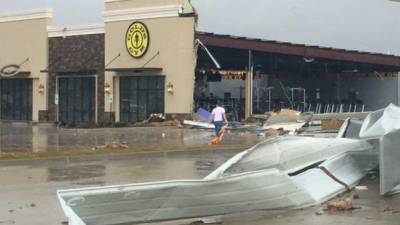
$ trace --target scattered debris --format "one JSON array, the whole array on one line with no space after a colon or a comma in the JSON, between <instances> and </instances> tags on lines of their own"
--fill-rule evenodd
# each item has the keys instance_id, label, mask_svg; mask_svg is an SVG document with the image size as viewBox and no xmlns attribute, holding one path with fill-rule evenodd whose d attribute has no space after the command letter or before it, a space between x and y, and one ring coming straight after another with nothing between
<instances>
[{"instance_id":1,"label":"scattered debris","mask_svg":"<svg viewBox=\"0 0 400 225\"><path fill-rule=\"evenodd\" d=\"M211 113L207 111L207 110L203 108L199 108L195 115L199 118L199 121L208 121L211 117Z\"/></svg>"},{"instance_id":2,"label":"scattered debris","mask_svg":"<svg viewBox=\"0 0 400 225\"><path fill-rule=\"evenodd\" d=\"M215 128L214 124L202 122L200 122L189 120L184 120L183 124L186 125L187 125L203 128L209 129L213 129Z\"/></svg>"},{"instance_id":3,"label":"scattered debris","mask_svg":"<svg viewBox=\"0 0 400 225\"><path fill-rule=\"evenodd\" d=\"M391 207L385 207L387 208L383 209L383 212L389 212L393 210Z\"/></svg>"},{"instance_id":4,"label":"scattered debris","mask_svg":"<svg viewBox=\"0 0 400 225\"><path fill-rule=\"evenodd\" d=\"M272 125L271 125L264 127L264 128L268 130L273 129L279 132L280 131L284 131L290 134L295 134L297 131L298 130L303 127L305 123L299 123L295 122L297 123L280 123Z\"/></svg>"},{"instance_id":5,"label":"scattered debris","mask_svg":"<svg viewBox=\"0 0 400 225\"><path fill-rule=\"evenodd\" d=\"M106 149L125 149L130 147L128 145L127 142L118 143L114 142L110 144L95 146L97 147L93 148L93 150Z\"/></svg>"},{"instance_id":6,"label":"scattered debris","mask_svg":"<svg viewBox=\"0 0 400 225\"><path fill-rule=\"evenodd\" d=\"M135 124L135 126L157 127L175 126L181 128L183 127L181 123L175 118L169 119L167 120L166 116L163 114L151 114L148 119L141 122Z\"/></svg>"},{"instance_id":7,"label":"scattered debris","mask_svg":"<svg viewBox=\"0 0 400 225\"><path fill-rule=\"evenodd\" d=\"M386 208L381 211L386 212L394 214L400 213L400 210L397 210L392 208L388 206Z\"/></svg>"},{"instance_id":8,"label":"scattered debris","mask_svg":"<svg viewBox=\"0 0 400 225\"><path fill-rule=\"evenodd\" d=\"M356 199L354 200L359 199L360 199L359 193L358 195L357 193L353 195L353 199Z\"/></svg>"},{"instance_id":9,"label":"scattered debris","mask_svg":"<svg viewBox=\"0 0 400 225\"><path fill-rule=\"evenodd\" d=\"M151 114L147 120L147 123L158 122L162 122L166 120L166 118L164 114Z\"/></svg>"},{"instance_id":10,"label":"scattered debris","mask_svg":"<svg viewBox=\"0 0 400 225\"><path fill-rule=\"evenodd\" d=\"M286 136L278 137L264 141L234 156L203 179L167 181L67 190L58 191L59 200L64 212L71 222L78 221L83 221L75 224L93 224L97 221L107 224L145 223L159 221L165 221L186 218L197 218L255 210L271 210L279 208L299 208L309 206L318 205L341 193L351 190L367 175L366 170L377 167L380 161L380 167L385 166L386 171L380 169L381 184L385 185L384 189L381 188L381 194L385 194L390 187L391 190L400 168L397 161L388 159L392 156L398 156L397 146L400 134L400 120L395 120L400 113L400 108L391 105L387 108L370 114L362 125L358 138L316 138L293 136ZM330 201L324 205L323 211L334 212L361 209L353 206L353 200L360 197L356 194L351 196L339 197ZM396 164L395 170L388 170L384 162ZM126 196L130 196L129 201L129 214L121 202L127 203ZM282 112L288 117L299 114L295 112ZM124 211L124 218L114 213L118 210ZM399 212L387 207L386 212ZM88 214L85 208L91 208L92 213Z\"/></svg>"},{"instance_id":11,"label":"scattered debris","mask_svg":"<svg viewBox=\"0 0 400 225\"><path fill-rule=\"evenodd\" d=\"M253 122L257 121L261 122L262 125L267 124L271 125L272 124L283 123L287 123L303 121L301 117L301 113L299 111L295 111L290 109L281 109L281 111L277 112L267 112L262 115L253 115L245 121L248 122Z\"/></svg>"},{"instance_id":12,"label":"scattered debris","mask_svg":"<svg viewBox=\"0 0 400 225\"><path fill-rule=\"evenodd\" d=\"M347 211L357 209L361 209L358 207L354 207L352 198L348 197L344 197L346 198L339 198L331 201L327 203L325 209L324 207L324 211L328 211L332 212L339 211Z\"/></svg>"},{"instance_id":13,"label":"scattered debris","mask_svg":"<svg viewBox=\"0 0 400 225\"><path fill-rule=\"evenodd\" d=\"M189 225L202 225L206 224L202 221L195 221L188 224Z\"/></svg>"},{"instance_id":14,"label":"scattered debris","mask_svg":"<svg viewBox=\"0 0 400 225\"><path fill-rule=\"evenodd\" d=\"M358 190L368 190L368 187L366 186L356 186L355 189Z\"/></svg>"},{"instance_id":15,"label":"scattered debris","mask_svg":"<svg viewBox=\"0 0 400 225\"><path fill-rule=\"evenodd\" d=\"M151 127L158 127L175 126L181 128L183 127L181 123L177 120L176 119L174 120L165 121L159 122L154 122L148 123L148 126Z\"/></svg>"},{"instance_id":16,"label":"scattered debris","mask_svg":"<svg viewBox=\"0 0 400 225\"><path fill-rule=\"evenodd\" d=\"M315 214L319 216L324 214L324 213L323 209L319 209Z\"/></svg>"},{"instance_id":17,"label":"scattered debris","mask_svg":"<svg viewBox=\"0 0 400 225\"><path fill-rule=\"evenodd\" d=\"M187 225L209 225L220 224L223 222L220 220L212 219L204 218L203 219L196 221L194 221Z\"/></svg>"},{"instance_id":18,"label":"scattered debris","mask_svg":"<svg viewBox=\"0 0 400 225\"><path fill-rule=\"evenodd\" d=\"M265 131L265 136L270 138L280 136L286 134L287 132L282 128L274 129L270 128Z\"/></svg>"},{"instance_id":19,"label":"scattered debris","mask_svg":"<svg viewBox=\"0 0 400 225\"><path fill-rule=\"evenodd\" d=\"M324 119L323 121L322 119L321 128L323 130L339 130L342 126L345 121L346 120L340 119Z\"/></svg>"}]
</instances>

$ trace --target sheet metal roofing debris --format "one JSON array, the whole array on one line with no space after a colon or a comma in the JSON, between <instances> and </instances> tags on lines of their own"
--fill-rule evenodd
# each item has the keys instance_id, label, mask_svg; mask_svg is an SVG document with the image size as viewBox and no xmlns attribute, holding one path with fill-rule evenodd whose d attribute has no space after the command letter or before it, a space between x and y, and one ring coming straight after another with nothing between
<instances>
[{"instance_id":1,"label":"sheet metal roofing debris","mask_svg":"<svg viewBox=\"0 0 400 225\"><path fill-rule=\"evenodd\" d=\"M215 125L211 123L203 122L194 121L188 120L184 120L183 124L186 125L194 126L207 129L214 129L215 127Z\"/></svg>"},{"instance_id":2,"label":"sheet metal roofing debris","mask_svg":"<svg viewBox=\"0 0 400 225\"><path fill-rule=\"evenodd\" d=\"M58 191L58 196L62 207L71 225L129 224L211 216L254 210L266 210L290 208L300 208L320 204L329 200L342 193L354 188L365 175L379 164L381 168L381 193L385 194L399 184L400 174L399 152L396 148L400 142L398 129L400 122L394 114L399 115L400 109L394 106L390 106L385 110L370 114L362 126L360 136L366 138L321 138L286 136L264 141L249 149L236 155L203 179L195 180L184 180L157 182L100 187ZM342 136L346 136L346 130L351 122L347 120L342 131ZM345 201L343 205L352 205Z\"/></svg>"}]
</instances>

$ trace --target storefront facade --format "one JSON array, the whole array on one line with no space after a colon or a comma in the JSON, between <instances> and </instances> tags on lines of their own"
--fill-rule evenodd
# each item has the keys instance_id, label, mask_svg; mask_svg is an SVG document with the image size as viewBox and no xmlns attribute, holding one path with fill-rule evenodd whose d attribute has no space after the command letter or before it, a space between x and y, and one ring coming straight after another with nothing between
<instances>
[{"instance_id":1,"label":"storefront facade","mask_svg":"<svg viewBox=\"0 0 400 225\"><path fill-rule=\"evenodd\" d=\"M327 105L356 104L360 104L367 110L374 110L389 103L400 103L399 86L400 57L292 44L196 32L196 12L187 0L105 0L104 23L97 25L57 28L51 27L52 10L37 10L6 14L0 14L0 120L5 121L57 122L66 126L83 127L114 123L135 123L145 120L152 114L164 114L181 120L199 107L211 109L217 99L222 100L235 121L256 113L260 113L289 105L286 101L303 105L300 110L311 110L311 103L319 104L322 100ZM298 100L279 93L288 87L293 91L305 90Z\"/></svg>"},{"instance_id":2,"label":"storefront facade","mask_svg":"<svg viewBox=\"0 0 400 225\"><path fill-rule=\"evenodd\" d=\"M191 113L193 105L193 97L196 57L194 35L195 37L195 17L192 7L184 0L155 1L137 0L111 1L105 0L104 24L98 25L63 28L51 28L52 10L30 11L0 15L0 30L7 31L0 38L0 68L5 68L0 81L1 111L0 120L50 122L56 121L64 125L83 126L94 124L115 122L132 123L145 120L152 114L159 113L174 117L181 118Z\"/></svg>"},{"instance_id":3,"label":"storefront facade","mask_svg":"<svg viewBox=\"0 0 400 225\"><path fill-rule=\"evenodd\" d=\"M105 43L106 61L105 74L106 86L110 87L110 91L104 94L108 102L105 107L105 111L114 113L116 122L135 122L145 119L152 113L164 113L170 115L186 115L192 112L194 81L194 76L196 57L194 45L195 27L195 18L193 13L190 9L185 12L183 8L185 1L170 0L166 1L106 1L105 24Z\"/></svg>"},{"instance_id":4,"label":"storefront facade","mask_svg":"<svg viewBox=\"0 0 400 225\"><path fill-rule=\"evenodd\" d=\"M48 80L48 75L39 72L48 66L48 39L47 26L51 23L52 13L50 10L35 10L33 11L0 15L0 88L0 116L1 120L39 121L40 114L47 110L47 104L46 97L48 93L46 88Z\"/></svg>"}]
</instances>

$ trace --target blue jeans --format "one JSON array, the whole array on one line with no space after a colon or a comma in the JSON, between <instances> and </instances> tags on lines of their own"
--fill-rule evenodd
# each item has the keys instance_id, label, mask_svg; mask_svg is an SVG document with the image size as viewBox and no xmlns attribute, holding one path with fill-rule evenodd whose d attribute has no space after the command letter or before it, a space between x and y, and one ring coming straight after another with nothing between
<instances>
[{"instance_id":1,"label":"blue jeans","mask_svg":"<svg viewBox=\"0 0 400 225\"><path fill-rule=\"evenodd\" d=\"M214 122L215 128L215 132L216 136L219 136L219 132L220 132L223 126L223 122L221 121L216 121Z\"/></svg>"}]
</instances>

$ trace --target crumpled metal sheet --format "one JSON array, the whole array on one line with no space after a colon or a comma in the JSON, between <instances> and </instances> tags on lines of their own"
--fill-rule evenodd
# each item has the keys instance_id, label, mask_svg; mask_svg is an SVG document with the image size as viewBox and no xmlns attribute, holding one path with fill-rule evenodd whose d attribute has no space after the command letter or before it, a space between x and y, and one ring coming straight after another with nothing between
<instances>
[{"instance_id":1,"label":"crumpled metal sheet","mask_svg":"<svg viewBox=\"0 0 400 225\"><path fill-rule=\"evenodd\" d=\"M72 190L59 191L58 195L64 211L71 221L79 221L76 225L87 224L97 225L108 224L126 224L151 222L218 215L253 210L264 210L284 208L299 208L318 204L331 198L347 190L349 186L355 185L364 175L363 171L348 152L370 151L371 147L368 143L360 140L341 139L337 140L294 137L286 137L271 141L267 141L235 157L220 168L223 173L215 173L202 180L191 180L159 182ZM322 159L331 158L318 165L299 174L290 176L288 172L293 168L302 169L320 160L318 156ZM246 167L245 171L232 174L226 173L231 166L242 165L255 162L256 167ZM273 158L265 167L258 163L269 157ZM306 151L309 149L310 153L307 157L301 157L301 151ZM314 145L319 148L310 149L308 148ZM296 149L300 143L303 147ZM276 149L271 151L271 147ZM273 154L264 154L269 152Z\"/></svg>"},{"instance_id":2,"label":"crumpled metal sheet","mask_svg":"<svg viewBox=\"0 0 400 225\"><path fill-rule=\"evenodd\" d=\"M400 107L390 104L387 108L370 113L365 120L361 128L360 135L362 139L372 140L377 139L379 140L379 151L380 185L380 192L382 195L389 194L396 186L400 184Z\"/></svg>"},{"instance_id":3,"label":"crumpled metal sheet","mask_svg":"<svg viewBox=\"0 0 400 225\"><path fill-rule=\"evenodd\" d=\"M347 119L346 119L339 131L337 137L339 138L343 138L360 139L360 134L361 128L363 124L363 121L349 118Z\"/></svg>"},{"instance_id":4,"label":"crumpled metal sheet","mask_svg":"<svg viewBox=\"0 0 400 225\"><path fill-rule=\"evenodd\" d=\"M96 225L127 224L150 222L197 217L217 215L252 210L294 207L303 204L310 204L314 201L305 191L297 186L289 176L276 169L267 170L237 175L215 180L193 180L160 182L87 189L60 191L58 193L65 209L71 209L75 215L66 216L77 216L86 224Z\"/></svg>"},{"instance_id":5,"label":"crumpled metal sheet","mask_svg":"<svg viewBox=\"0 0 400 225\"><path fill-rule=\"evenodd\" d=\"M380 149L379 153L380 153L379 159L380 161L379 165L380 177L380 191L381 195L390 195L392 191L396 186L400 185L400 131L396 131L386 135L380 139Z\"/></svg>"},{"instance_id":6,"label":"crumpled metal sheet","mask_svg":"<svg viewBox=\"0 0 400 225\"><path fill-rule=\"evenodd\" d=\"M362 125L359 135L361 139L353 132L359 130L359 124L354 124L354 130L351 134L342 129L338 138L281 137L261 143L233 157L204 179L200 180L191 180L160 182L58 191L58 196L64 211L72 225L130 224L209 216L254 210L263 210L283 208L300 208L318 204L327 200L354 187L365 175L368 170L377 166L379 161L381 176L381 193L386 194L400 184L400 108L390 104L388 108L370 114ZM353 138L340 138L349 135Z\"/></svg>"},{"instance_id":7,"label":"crumpled metal sheet","mask_svg":"<svg viewBox=\"0 0 400 225\"><path fill-rule=\"evenodd\" d=\"M387 108L370 113L365 120L361 128L360 137L364 139L378 139L390 133L396 132L396 131L400 130L400 107L390 104Z\"/></svg>"},{"instance_id":8,"label":"crumpled metal sheet","mask_svg":"<svg viewBox=\"0 0 400 225\"><path fill-rule=\"evenodd\" d=\"M234 174L271 168L277 168L289 174L297 171L317 163L322 162L336 155L347 152L368 151L373 149L373 146L366 141L341 138L316 138L310 137L284 136L268 140L258 144L252 148L237 155L222 165L208 176L205 179L215 179L219 177Z\"/></svg>"}]
</instances>

